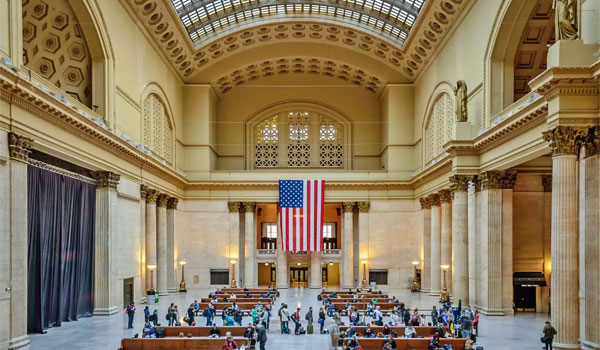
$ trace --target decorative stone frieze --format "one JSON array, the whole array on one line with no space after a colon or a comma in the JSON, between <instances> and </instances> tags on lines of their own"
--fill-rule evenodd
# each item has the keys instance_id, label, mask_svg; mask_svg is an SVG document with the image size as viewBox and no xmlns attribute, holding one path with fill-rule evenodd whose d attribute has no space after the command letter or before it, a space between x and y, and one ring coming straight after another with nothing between
<instances>
[{"instance_id":1,"label":"decorative stone frieze","mask_svg":"<svg viewBox=\"0 0 600 350\"><path fill-rule=\"evenodd\" d=\"M167 194L160 193L157 198L156 203L157 203L157 207L166 207L168 199L169 198Z\"/></svg>"},{"instance_id":2,"label":"decorative stone frieze","mask_svg":"<svg viewBox=\"0 0 600 350\"><path fill-rule=\"evenodd\" d=\"M255 210L256 204L256 202L243 202L242 205L243 205L245 210L247 213L252 212L252 214Z\"/></svg>"},{"instance_id":3,"label":"decorative stone frieze","mask_svg":"<svg viewBox=\"0 0 600 350\"><path fill-rule=\"evenodd\" d=\"M33 146L33 139L27 137L13 132L8 132L8 140L9 154L10 158L16 160L24 162L29 162L29 155Z\"/></svg>"},{"instance_id":4,"label":"decorative stone frieze","mask_svg":"<svg viewBox=\"0 0 600 350\"><path fill-rule=\"evenodd\" d=\"M488 171L483 173L478 176L479 182L480 182L481 190L496 189L513 189L516 179L517 171Z\"/></svg>"},{"instance_id":5,"label":"decorative stone frieze","mask_svg":"<svg viewBox=\"0 0 600 350\"><path fill-rule=\"evenodd\" d=\"M424 209L431 209L431 202L429 198L430 197L423 197L419 199L419 200L421 207L422 211Z\"/></svg>"},{"instance_id":6,"label":"decorative stone frieze","mask_svg":"<svg viewBox=\"0 0 600 350\"><path fill-rule=\"evenodd\" d=\"M550 148L551 146L553 156L562 155L577 155L583 141L586 136L588 129L583 127L563 126L558 126L550 130L543 132L543 136L544 140L550 142Z\"/></svg>"},{"instance_id":7,"label":"decorative stone frieze","mask_svg":"<svg viewBox=\"0 0 600 350\"><path fill-rule=\"evenodd\" d=\"M542 175L542 181L543 191L546 192L552 192L552 175Z\"/></svg>"},{"instance_id":8,"label":"decorative stone frieze","mask_svg":"<svg viewBox=\"0 0 600 350\"><path fill-rule=\"evenodd\" d=\"M156 203L159 193L154 189L147 188L146 195L146 200L147 204L151 204Z\"/></svg>"},{"instance_id":9,"label":"decorative stone frieze","mask_svg":"<svg viewBox=\"0 0 600 350\"><path fill-rule=\"evenodd\" d=\"M353 202L343 202L342 204L342 208L344 212L352 212L354 208L355 203Z\"/></svg>"},{"instance_id":10,"label":"decorative stone frieze","mask_svg":"<svg viewBox=\"0 0 600 350\"><path fill-rule=\"evenodd\" d=\"M228 206L229 212L233 213L235 212L239 212L241 207L241 203L239 202L228 202Z\"/></svg>"},{"instance_id":11,"label":"decorative stone frieze","mask_svg":"<svg viewBox=\"0 0 600 350\"><path fill-rule=\"evenodd\" d=\"M116 189L118 185L120 179L120 175L112 172L106 171L98 171L96 172L91 172L91 176L96 180L97 184L97 188L105 188Z\"/></svg>"},{"instance_id":12,"label":"decorative stone frieze","mask_svg":"<svg viewBox=\"0 0 600 350\"><path fill-rule=\"evenodd\" d=\"M454 175L449 178L451 185L451 190L454 191L467 191L468 189L468 183L470 180L471 176L467 175Z\"/></svg>"},{"instance_id":13,"label":"decorative stone frieze","mask_svg":"<svg viewBox=\"0 0 600 350\"><path fill-rule=\"evenodd\" d=\"M369 212L370 208L370 202L368 201L364 201L362 202L358 202L358 206L359 212L365 213Z\"/></svg>"},{"instance_id":14,"label":"decorative stone frieze","mask_svg":"<svg viewBox=\"0 0 600 350\"><path fill-rule=\"evenodd\" d=\"M439 191L439 196L441 204L442 203L447 203L451 202L452 198L452 193L450 190L446 189Z\"/></svg>"},{"instance_id":15,"label":"decorative stone frieze","mask_svg":"<svg viewBox=\"0 0 600 350\"><path fill-rule=\"evenodd\" d=\"M427 197L429 201L431 206L440 206L441 202L440 195L438 194L431 194L431 195Z\"/></svg>"},{"instance_id":16,"label":"decorative stone frieze","mask_svg":"<svg viewBox=\"0 0 600 350\"><path fill-rule=\"evenodd\" d=\"M171 209L176 210L177 208L178 203L179 199L175 197L169 197L167 200L167 209Z\"/></svg>"},{"instance_id":17,"label":"decorative stone frieze","mask_svg":"<svg viewBox=\"0 0 600 350\"><path fill-rule=\"evenodd\" d=\"M595 126L589 128L583 142L585 146L585 156L587 157L594 156L600 154L600 126Z\"/></svg>"}]
</instances>

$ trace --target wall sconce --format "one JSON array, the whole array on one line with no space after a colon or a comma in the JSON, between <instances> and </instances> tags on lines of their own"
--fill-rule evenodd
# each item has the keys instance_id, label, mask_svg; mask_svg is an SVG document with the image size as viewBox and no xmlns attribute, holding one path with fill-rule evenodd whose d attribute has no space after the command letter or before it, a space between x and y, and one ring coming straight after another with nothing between
<instances>
[{"instance_id":1,"label":"wall sconce","mask_svg":"<svg viewBox=\"0 0 600 350\"><path fill-rule=\"evenodd\" d=\"M449 300L449 296L447 288L446 275L447 270L449 269L449 265L440 265L441 270L442 268L443 276L443 287L442 292L440 298L440 302L445 302Z\"/></svg>"},{"instance_id":2,"label":"wall sconce","mask_svg":"<svg viewBox=\"0 0 600 350\"><path fill-rule=\"evenodd\" d=\"M361 288L367 288L369 287L369 283L367 279L366 273L366 269L368 262L367 260L364 260L360 262L363 264L363 278L361 282Z\"/></svg>"},{"instance_id":3,"label":"wall sconce","mask_svg":"<svg viewBox=\"0 0 600 350\"><path fill-rule=\"evenodd\" d=\"M412 261L413 267L414 265L414 270L413 281L412 285L411 292L419 292L420 290L420 281L418 280L417 271L417 267L419 264L419 262L417 261Z\"/></svg>"},{"instance_id":4,"label":"wall sconce","mask_svg":"<svg viewBox=\"0 0 600 350\"><path fill-rule=\"evenodd\" d=\"M185 280L185 266L186 262L184 261L180 261L179 264L181 265L182 273L182 279L179 288L179 292L187 292Z\"/></svg>"}]
</instances>

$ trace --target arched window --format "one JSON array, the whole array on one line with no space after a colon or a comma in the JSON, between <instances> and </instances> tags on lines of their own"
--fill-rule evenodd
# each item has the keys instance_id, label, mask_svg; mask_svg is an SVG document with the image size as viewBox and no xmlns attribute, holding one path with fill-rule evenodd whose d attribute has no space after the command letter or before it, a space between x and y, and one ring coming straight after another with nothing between
<instances>
[{"instance_id":1,"label":"arched window","mask_svg":"<svg viewBox=\"0 0 600 350\"><path fill-rule=\"evenodd\" d=\"M156 94L152 93L145 98L143 106L143 144L155 154L161 157L169 163L173 163L173 127L170 122L168 114L162 101Z\"/></svg>"},{"instance_id":2,"label":"arched window","mask_svg":"<svg viewBox=\"0 0 600 350\"><path fill-rule=\"evenodd\" d=\"M443 145L449 141L452 137L454 118L453 100L449 94L444 92L437 97L430 110L429 118L425 127L425 164L429 163L444 152Z\"/></svg>"},{"instance_id":3,"label":"arched window","mask_svg":"<svg viewBox=\"0 0 600 350\"><path fill-rule=\"evenodd\" d=\"M254 144L252 158L252 167L259 168L271 168L278 167L301 168L330 167L341 168L346 167L345 154L346 129L344 124L331 117L318 112L307 110L288 110L268 117L252 125L252 129Z\"/></svg>"}]
</instances>

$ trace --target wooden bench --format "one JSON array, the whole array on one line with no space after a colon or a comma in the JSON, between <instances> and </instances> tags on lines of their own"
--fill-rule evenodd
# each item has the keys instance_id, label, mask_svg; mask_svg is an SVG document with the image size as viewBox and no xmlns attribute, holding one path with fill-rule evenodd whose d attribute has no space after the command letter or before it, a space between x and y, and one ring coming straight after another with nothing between
<instances>
[{"instance_id":1,"label":"wooden bench","mask_svg":"<svg viewBox=\"0 0 600 350\"><path fill-rule=\"evenodd\" d=\"M367 303L371 301L371 298L332 298L334 299L329 299L335 302L344 302L356 303L354 302L361 303ZM401 302L396 299L396 303L391 303L389 302L395 299L387 298L380 298L376 299L378 300L376 304L381 304L383 303L395 305L401 304L399 303Z\"/></svg>"},{"instance_id":2,"label":"wooden bench","mask_svg":"<svg viewBox=\"0 0 600 350\"><path fill-rule=\"evenodd\" d=\"M362 299L366 299L370 300L372 298L388 298L390 297L386 294L359 294L357 295L362 296ZM340 298L343 299L354 298L354 294L337 294L337 297L333 298L330 299L336 299ZM327 294L323 295L322 293L322 298L330 298L330 294Z\"/></svg>"},{"instance_id":3,"label":"wooden bench","mask_svg":"<svg viewBox=\"0 0 600 350\"><path fill-rule=\"evenodd\" d=\"M383 303L374 303L374 310L378 305L381 311L393 311L395 306L399 305L397 304ZM359 311L366 310L369 303L351 303L351 306L355 308ZM339 303L335 301L333 303L334 307L341 310L345 310L347 308L346 307L345 303Z\"/></svg>"},{"instance_id":4,"label":"wooden bench","mask_svg":"<svg viewBox=\"0 0 600 350\"><path fill-rule=\"evenodd\" d=\"M236 301L236 303L238 307L241 311L250 311L259 303L237 303ZM231 307L233 303L231 302L226 302L228 303L222 302L214 304L213 304L218 312ZM209 303L199 303L199 306L200 310L205 310L203 309L207 308ZM262 303L260 304L264 306L267 303Z\"/></svg>"},{"instance_id":5,"label":"wooden bench","mask_svg":"<svg viewBox=\"0 0 600 350\"><path fill-rule=\"evenodd\" d=\"M397 350L429 350L429 345L430 339L426 338L394 338ZM356 337L361 347L365 350L381 350L386 339L384 338L360 338ZM440 343L443 347L444 344L450 344L453 350L464 350L465 344L468 339L464 338L440 338ZM343 344L346 344L349 339L345 339Z\"/></svg>"},{"instance_id":6,"label":"wooden bench","mask_svg":"<svg viewBox=\"0 0 600 350\"><path fill-rule=\"evenodd\" d=\"M429 338L433 337L434 334L437 327L421 326L416 326L412 328L414 328L418 336ZM405 331L406 327L403 326L399 327L389 327L390 330L394 330L399 336L403 336ZM365 331L367 327L365 326L354 326L357 331L358 335L363 336ZM380 326L375 326L371 328L374 334L376 334L382 331L384 327ZM340 331L347 332L350 327L348 326L340 326ZM447 330L448 332L448 327L443 327L444 334Z\"/></svg>"},{"instance_id":7,"label":"wooden bench","mask_svg":"<svg viewBox=\"0 0 600 350\"><path fill-rule=\"evenodd\" d=\"M236 302L237 303L258 303L267 304L272 302L273 300L269 298L238 298L230 299L232 298L227 298L230 303ZM207 303L211 302L212 299L208 298L201 298L200 302L203 303ZM217 300L219 302L223 302L225 298L218 297Z\"/></svg>"},{"instance_id":8,"label":"wooden bench","mask_svg":"<svg viewBox=\"0 0 600 350\"><path fill-rule=\"evenodd\" d=\"M271 292L275 293L277 291L271 290L270 290L267 288L249 288L247 291L242 288L222 288L221 291L224 292Z\"/></svg>"},{"instance_id":9,"label":"wooden bench","mask_svg":"<svg viewBox=\"0 0 600 350\"><path fill-rule=\"evenodd\" d=\"M231 299L231 296L234 295L236 296L236 299L247 298L247 295L243 293L230 293L226 294L212 294L218 298L226 298ZM250 294L250 299L261 299L261 294ZM277 295L273 294L269 294L269 299L275 299ZM211 299L209 298L203 298L206 299Z\"/></svg>"},{"instance_id":10,"label":"wooden bench","mask_svg":"<svg viewBox=\"0 0 600 350\"><path fill-rule=\"evenodd\" d=\"M121 342L121 350L221 350L225 341L225 338L124 338ZM247 345L249 341L245 338L233 337L238 346Z\"/></svg>"},{"instance_id":11,"label":"wooden bench","mask_svg":"<svg viewBox=\"0 0 600 350\"><path fill-rule=\"evenodd\" d=\"M165 332L165 337L178 337L181 332L186 336L190 334L194 337L208 337L212 327L156 327L159 328L163 328ZM246 327L227 327L218 327L221 334L221 338L224 338L229 331L233 337L243 337L246 329Z\"/></svg>"}]
</instances>

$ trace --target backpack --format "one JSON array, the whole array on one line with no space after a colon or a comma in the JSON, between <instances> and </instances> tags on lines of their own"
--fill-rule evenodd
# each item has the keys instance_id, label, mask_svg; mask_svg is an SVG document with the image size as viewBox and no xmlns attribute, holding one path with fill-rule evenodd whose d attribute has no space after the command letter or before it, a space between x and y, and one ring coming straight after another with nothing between
<instances>
[{"instance_id":1,"label":"backpack","mask_svg":"<svg viewBox=\"0 0 600 350\"><path fill-rule=\"evenodd\" d=\"M205 317L209 316L208 313L209 313L208 308L207 308L203 310L203 312L202 316Z\"/></svg>"},{"instance_id":2,"label":"backpack","mask_svg":"<svg viewBox=\"0 0 600 350\"><path fill-rule=\"evenodd\" d=\"M413 314L411 320L413 322L417 322L418 320L418 316L417 314Z\"/></svg>"}]
</instances>

